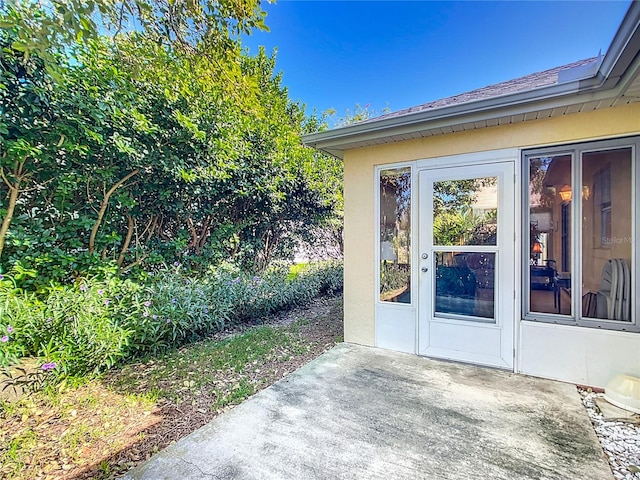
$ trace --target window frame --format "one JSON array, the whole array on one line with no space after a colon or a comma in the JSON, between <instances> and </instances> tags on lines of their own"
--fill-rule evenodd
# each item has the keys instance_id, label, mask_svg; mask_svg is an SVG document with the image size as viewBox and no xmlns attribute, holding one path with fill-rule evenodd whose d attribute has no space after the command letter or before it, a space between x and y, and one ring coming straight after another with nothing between
<instances>
[{"instance_id":1,"label":"window frame","mask_svg":"<svg viewBox=\"0 0 640 480\"><path fill-rule=\"evenodd\" d=\"M638 205L640 194L640 175L639 168L640 136L628 137L527 149L521 150L522 184L522 222L521 226L522 244L521 252L522 258L522 319L529 321L622 331L640 332L640 299L640 279L640 252L638 246L638 237L640 222L640 209ZM631 239L631 322L616 320L587 318L582 316L582 250L583 246L582 231L582 201L573 201L570 216L570 231L572 247L571 258L572 287L575 291L571 299L572 315L534 312L530 310L530 288L531 284L529 270L529 227L531 218L529 185L530 179L530 159L534 157L571 155L571 181L573 198L582 199L582 166L584 154L625 148L631 148Z\"/></svg>"}]
</instances>

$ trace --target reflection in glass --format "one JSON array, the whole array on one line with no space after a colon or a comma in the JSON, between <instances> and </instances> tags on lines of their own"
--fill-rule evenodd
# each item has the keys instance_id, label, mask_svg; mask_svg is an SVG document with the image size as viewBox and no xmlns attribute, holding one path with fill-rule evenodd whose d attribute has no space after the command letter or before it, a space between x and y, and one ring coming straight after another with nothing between
<instances>
[{"instance_id":1,"label":"reflection in glass","mask_svg":"<svg viewBox=\"0 0 640 480\"><path fill-rule=\"evenodd\" d=\"M403 303L411 303L410 278L411 265L410 250L410 235L411 177L410 167L400 168L380 171L380 300Z\"/></svg>"},{"instance_id":2,"label":"reflection in glass","mask_svg":"<svg viewBox=\"0 0 640 480\"><path fill-rule=\"evenodd\" d=\"M581 191L582 203L582 317L631 321L631 295L632 221L632 152L630 148L585 153L582 157L582 187Z\"/></svg>"},{"instance_id":3,"label":"reflection in glass","mask_svg":"<svg viewBox=\"0 0 640 480\"><path fill-rule=\"evenodd\" d=\"M498 177L470 179L434 182L434 196L433 200L434 216L434 245L453 246L462 245L497 245L497 235Z\"/></svg>"},{"instance_id":4,"label":"reflection in glass","mask_svg":"<svg viewBox=\"0 0 640 480\"><path fill-rule=\"evenodd\" d=\"M450 314L475 317L482 321L495 318L495 253L465 252L435 252L435 314Z\"/></svg>"},{"instance_id":5,"label":"reflection in glass","mask_svg":"<svg viewBox=\"0 0 640 480\"><path fill-rule=\"evenodd\" d=\"M571 315L571 253L572 249L571 226L571 206L574 193L571 180L572 164L571 155L533 157L529 159L529 263L530 311Z\"/></svg>"}]
</instances>

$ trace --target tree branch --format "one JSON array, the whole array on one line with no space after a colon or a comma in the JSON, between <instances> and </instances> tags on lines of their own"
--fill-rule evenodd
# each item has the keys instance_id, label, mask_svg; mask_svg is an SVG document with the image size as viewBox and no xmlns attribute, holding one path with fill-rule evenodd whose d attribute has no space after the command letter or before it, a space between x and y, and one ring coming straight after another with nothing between
<instances>
[{"instance_id":1,"label":"tree branch","mask_svg":"<svg viewBox=\"0 0 640 480\"><path fill-rule=\"evenodd\" d=\"M133 262L120 270L121 273L125 273L126 272L137 265L141 264L147 257L149 255L145 254L143 256L134 262Z\"/></svg>"},{"instance_id":2,"label":"tree branch","mask_svg":"<svg viewBox=\"0 0 640 480\"><path fill-rule=\"evenodd\" d=\"M10 226L17 202L18 197L20 192L19 187L19 181L16 187L12 186L10 188L10 196L6 214L4 218L0 227L0 257L1 257L5 242L6 235Z\"/></svg>"},{"instance_id":3,"label":"tree branch","mask_svg":"<svg viewBox=\"0 0 640 480\"><path fill-rule=\"evenodd\" d=\"M137 169L127 175L120 180L108 190L103 199L101 205L100 209L98 213L98 217L92 229L89 241L89 253L93 253L95 249L95 239L101 223L107 208L108 204L110 198L117 188L121 186L128 180L139 173L139 169Z\"/></svg>"},{"instance_id":4,"label":"tree branch","mask_svg":"<svg viewBox=\"0 0 640 480\"><path fill-rule=\"evenodd\" d=\"M125 254L129 247L134 231L135 223L131 215L127 214L128 227L126 236L121 249L119 257L117 263L118 268L120 268L124 262Z\"/></svg>"}]
</instances>

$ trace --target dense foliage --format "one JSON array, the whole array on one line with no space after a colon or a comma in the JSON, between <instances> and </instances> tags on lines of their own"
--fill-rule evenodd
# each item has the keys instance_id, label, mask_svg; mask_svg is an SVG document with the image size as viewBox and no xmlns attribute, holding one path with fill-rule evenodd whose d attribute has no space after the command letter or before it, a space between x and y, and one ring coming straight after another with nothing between
<instances>
[{"instance_id":1,"label":"dense foliage","mask_svg":"<svg viewBox=\"0 0 640 480\"><path fill-rule=\"evenodd\" d=\"M224 56L235 47L235 37L242 33L249 33L254 29L268 29L264 23L265 12L261 10L261 0L52 0L43 2L36 0L6 0L0 3L0 28L13 28L15 36L13 48L29 55L36 55L43 59L51 70L55 70L55 53L58 48L97 38L101 34L115 37L134 30L152 42L168 50L194 52L214 60ZM231 71L234 67L228 62L221 62L218 67Z\"/></svg>"},{"instance_id":2,"label":"dense foliage","mask_svg":"<svg viewBox=\"0 0 640 480\"><path fill-rule=\"evenodd\" d=\"M25 356L40 357L41 369L57 375L82 375L105 370L127 359L161 351L203 338L231 324L253 318L258 319L282 309L304 304L320 294L334 294L342 289L342 270L340 263L326 263L307 267L301 272L291 276L287 267L273 267L259 276L244 273L229 263L209 271L207 277L186 275L181 265L165 269L149 279L144 286L129 280L111 279L83 279L76 285L52 288L45 297L17 288L13 277L5 275L0 281L0 366L8 366Z\"/></svg>"},{"instance_id":3,"label":"dense foliage","mask_svg":"<svg viewBox=\"0 0 640 480\"><path fill-rule=\"evenodd\" d=\"M334 225L340 209L340 165L333 159L321 156L301 145L299 135L307 128L317 128L317 119L309 125L301 105L291 102L274 71L274 58L262 51L253 58L237 52L234 59L243 76L240 84L230 80L208 60L186 53L176 53L135 34L112 41L102 39L78 44L61 59L54 79L39 58L15 49L14 31L8 28L1 33L0 141L2 184L2 226L0 230L0 267L6 270L16 264L37 270L39 281L67 282L84 275L112 269L127 271L135 267L147 269L177 260L194 268L227 259L262 270L273 258L291 254L293 245L323 225Z\"/></svg>"},{"instance_id":4,"label":"dense foliage","mask_svg":"<svg viewBox=\"0 0 640 480\"><path fill-rule=\"evenodd\" d=\"M46 374L81 374L103 370L123 360L202 338L231 322L262 315L306 301L317 294L340 288L341 268L327 265L290 278L288 269L273 266L293 259L295 246L316 244L341 246L341 163L301 145L300 133L321 128L322 119L306 116L302 105L291 101L275 69L275 57L262 50L253 57L242 51L237 35L264 26L258 0L233 0L194 2L155 0L83 0L40 2L0 2L0 366L8 366L22 357L35 357Z\"/></svg>"}]
</instances>

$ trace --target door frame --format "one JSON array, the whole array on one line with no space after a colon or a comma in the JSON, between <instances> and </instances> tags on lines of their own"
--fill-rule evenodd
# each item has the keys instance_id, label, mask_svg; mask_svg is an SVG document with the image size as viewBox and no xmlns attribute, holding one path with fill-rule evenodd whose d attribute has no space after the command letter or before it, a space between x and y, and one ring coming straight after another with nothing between
<instances>
[{"instance_id":1,"label":"door frame","mask_svg":"<svg viewBox=\"0 0 640 480\"><path fill-rule=\"evenodd\" d=\"M509 149L508 151L486 152L418 162L416 179L418 186L417 239L415 243L418 248L414 270L418 285L417 293L416 354L497 367L516 371L519 316L518 284L516 280L520 263L517 258L519 235L518 216L520 195L517 194L517 151ZM450 319L433 319L431 314L434 290L432 280L425 275L432 275L433 264L431 240L427 237L432 234L432 225L428 225L427 201L430 200L428 183L433 180L476 178L484 176L498 176L500 180L498 196L498 257L496 261L496 283L495 300L496 324ZM498 354L494 356L448 348L437 348L432 345L430 331L435 325L463 334L480 334L499 342ZM421 259L421 253L428 251L430 259ZM435 175L435 179L424 181L429 172ZM428 273L420 272L423 266L430 268Z\"/></svg>"}]
</instances>

